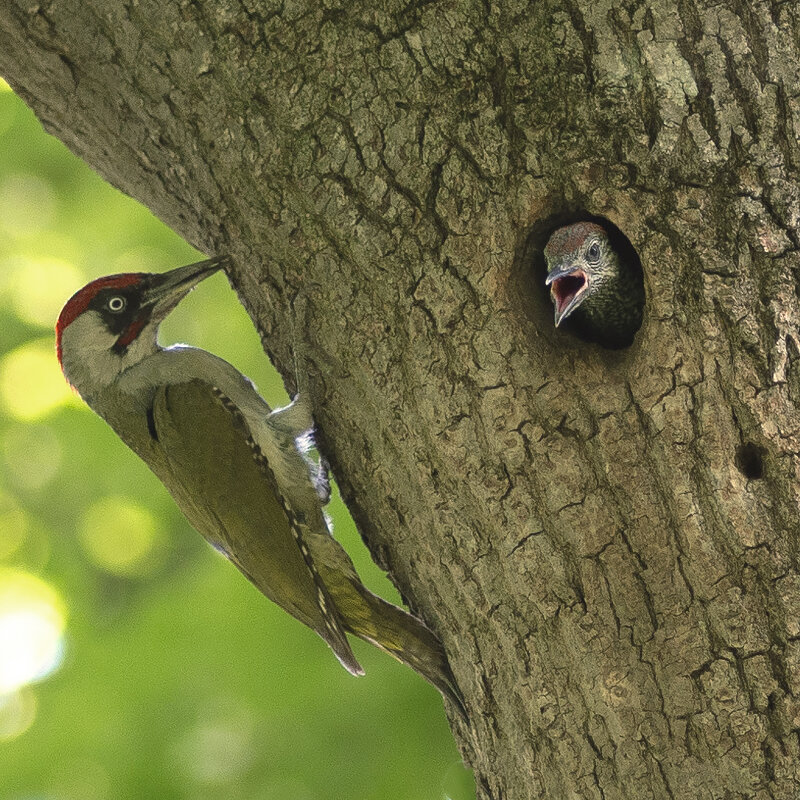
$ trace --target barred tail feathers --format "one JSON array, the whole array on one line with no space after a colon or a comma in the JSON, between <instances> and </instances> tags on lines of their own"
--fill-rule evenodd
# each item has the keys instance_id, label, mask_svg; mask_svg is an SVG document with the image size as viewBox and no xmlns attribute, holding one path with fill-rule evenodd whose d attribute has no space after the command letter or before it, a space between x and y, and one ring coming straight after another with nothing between
<instances>
[{"instance_id":1,"label":"barred tail feathers","mask_svg":"<svg viewBox=\"0 0 800 800\"><path fill-rule=\"evenodd\" d=\"M335 605L339 620L345 630L383 650L418 673L454 703L462 717L467 717L462 696L456 684L443 647L436 635L421 621L407 612L372 593L361 582L351 560L340 544L330 535L308 534L306 540L322 579Z\"/></svg>"},{"instance_id":2,"label":"barred tail feathers","mask_svg":"<svg viewBox=\"0 0 800 800\"><path fill-rule=\"evenodd\" d=\"M421 621L407 612L372 593L361 584L354 585L368 613L360 614L352 621L346 614L342 620L346 630L378 647L401 662L412 668L454 704L463 718L467 717L463 699L457 686L441 642L431 630Z\"/></svg>"}]
</instances>

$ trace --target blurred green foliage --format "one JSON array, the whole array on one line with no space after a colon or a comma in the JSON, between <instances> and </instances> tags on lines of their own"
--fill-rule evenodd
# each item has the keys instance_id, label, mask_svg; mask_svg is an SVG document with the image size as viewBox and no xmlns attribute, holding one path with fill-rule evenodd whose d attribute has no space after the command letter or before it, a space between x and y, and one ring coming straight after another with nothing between
<instances>
[{"instance_id":1,"label":"blurred green foliage","mask_svg":"<svg viewBox=\"0 0 800 800\"><path fill-rule=\"evenodd\" d=\"M271 604L186 524L160 483L65 386L55 360L52 326L62 303L83 283L102 274L124 271L161 271L202 257L139 205L113 189L42 130L34 116L4 85L0 87L0 798L74 800L162 798L430 800L470 796L438 694L411 671L360 641L354 644L368 676L357 680L346 673L319 638ZM164 342L183 340L215 351L251 376L274 406L286 401L280 380L268 363L249 320L221 274L202 284L163 326ZM370 588L397 602L397 593L370 560L339 500L331 505L335 528Z\"/></svg>"}]
</instances>

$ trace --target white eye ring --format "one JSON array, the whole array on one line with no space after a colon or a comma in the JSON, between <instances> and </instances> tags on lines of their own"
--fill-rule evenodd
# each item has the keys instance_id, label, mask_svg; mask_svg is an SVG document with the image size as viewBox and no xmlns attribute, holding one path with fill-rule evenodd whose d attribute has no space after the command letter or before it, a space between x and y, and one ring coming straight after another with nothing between
<instances>
[{"instance_id":1,"label":"white eye ring","mask_svg":"<svg viewBox=\"0 0 800 800\"><path fill-rule=\"evenodd\" d=\"M125 298L120 296L113 296L108 300L107 305L109 310L115 313L121 312L125 308L126 302Z\"/></svg>"},{"instance_id":2,"label":"white eye ring","mask_svg":"<svg viewBox=\"0 0 800 800\"><path fill-rule=\"evenodd\" d=\"M600 248L598 242L593 242L587 251L587 257L589 261L593 263L597 263L600 259Z\"/></svg>"}]
</instances>

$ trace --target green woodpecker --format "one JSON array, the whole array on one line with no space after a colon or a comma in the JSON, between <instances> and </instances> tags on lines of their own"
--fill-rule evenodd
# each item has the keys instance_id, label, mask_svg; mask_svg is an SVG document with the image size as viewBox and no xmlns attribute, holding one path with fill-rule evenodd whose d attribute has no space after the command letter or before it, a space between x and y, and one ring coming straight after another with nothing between
<instances>
[{"instance_id":1,"label":"green woodpecker","mask_svg":"<svg viewBox=\"0 0 800 800\"><path fill-rule=\"evenodd\" d=\"M95 280L76 293L66 304L57 323L57 350L63 373L91 408L101 416L162 481L192 525L266 596L322 637L346 669L355 675L364 674L345 635L349 632L377 646L420 673L464 714L464 707L440 641L421 621L370 592L361 582L347 553L332 536L322 507L329 495L326 472L311 456L313 423L307 398L299 396L285 408L271 410L248 379L227 362L203 350L181 345L163 348L156 342L160 323L197 283L220 269L226 259L215 258L161 274L118 274Z\"/></svg>"},{"instance_id":2,"label":"green woodpecker","mask_svg":"<svg viewBox=\"0 0 800 800\"><path fill-rule=\"evenodd\" d=\"M609 238L607 231L597 223L582 221L558 229L552 233L544 249L548 273L546 279L554 306L556 327L570 317L580 336L609 348L618 348L631 345L634 335L641 325L645 297L641 268L622 257Z\"/></svg>"}]
</instances>

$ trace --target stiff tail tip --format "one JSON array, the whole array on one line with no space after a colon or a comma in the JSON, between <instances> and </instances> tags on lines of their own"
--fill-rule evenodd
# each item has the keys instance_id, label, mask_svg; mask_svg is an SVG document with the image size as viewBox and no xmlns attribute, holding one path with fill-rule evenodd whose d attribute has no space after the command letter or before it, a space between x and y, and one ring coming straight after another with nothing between
<instances>
[{"instance_id":1,"label":"stiff tail tip","mask_svg":"<svg viewBox=\"0 0 800 800\"><path fill-rule=\"evenodd\" d=\"M445 678L439 683L431 682L440 692L444 697L451 701L452 705L456 708L463 722L468 723L468 713L461 693L450 670L448 665L447 670L447 674L443 676Z\"/></svg>"}]
</instances>

